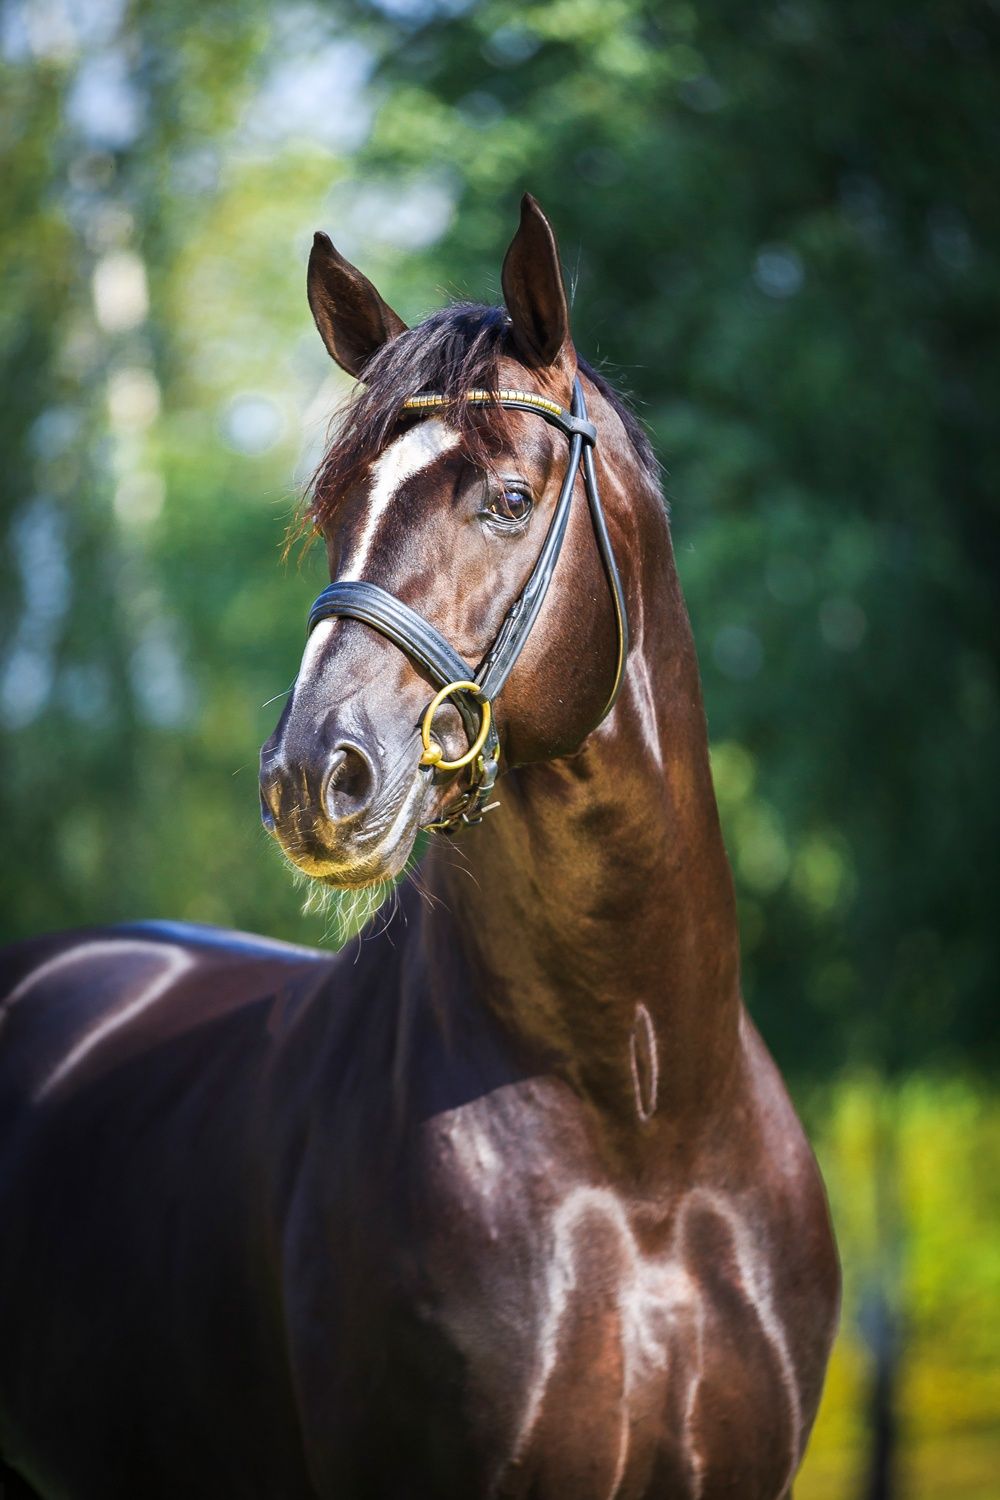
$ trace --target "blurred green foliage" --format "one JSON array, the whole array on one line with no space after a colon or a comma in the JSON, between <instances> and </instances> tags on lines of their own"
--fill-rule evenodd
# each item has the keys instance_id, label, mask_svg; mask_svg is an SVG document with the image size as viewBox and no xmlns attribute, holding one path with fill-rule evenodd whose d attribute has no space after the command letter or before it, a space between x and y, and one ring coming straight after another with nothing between
<instances>
[{"instance_id":1,"label":"blurred green foliage","mask_svg":"<svg viewBox=\"0 0 1000 1500\"><path fill-rule=\"evenodd\" d=\"M493 298L520 191L530 185L556 222L575 292L577 342L632 390L666 463L680 565L701 649L720 796L741 898L748 998L784 1065L815 1076L843 1063L900 1067L994 1056L997 693L996 640L998 329L1000 209L994 187L1000 18L991 4L641 4L634 0L459 4L412 0L363 6L48 5L21 0L4 12L3 135L9 209L0 228L5 526L1 697L6 851L0 893L8 932L151 913L184 915L307 937L290 882L256 831L253 759L297 662L303 605L317 580L275 566L277 545L343 385L311 330L301 288L310 231L323 224L411 319L453 294Z\"/></svg>"},{"instance_id":2,"label":"blurred green foliage","mask_svg":"<svg viewBox=\"0 0 1000 1500\"><path fill-rule=\"evenodd\" d=\"M0 134L6 207L0 222L0 631L3 935L155 914L224 923L309 942L323 937L256 822L256 754L297 666L306 607L321 580L321 558L280 567L280 541L346 384L326 359L304 304L304 268L312 231L323 226L411 321L454 295L492 301L523 188L538 195L557 227L574 292L576 341L632 394L664 460L678 559L701 652L718 792L740 898L747 997L780 1063L811 1101L848 1267L849 1319L802 1494L820 1500L852 1483L866 1368L854 1320L863 1274L901 1300L911 1345L902 1398L909 1434L949 1457L911 1474L911 1495L985 1495L986 1410L997 1394L985 1342L1000 1305L997 1264L977 1224L993 1225L999 1120L984 1086L945 1080L987 1072L996 1061L998 675L995 588L1000 540L1000 196L996 195L1000 14L993 0L554 1L384 0L370 4L171 0L8 0L0 15ZM960 1427L967 1448L940 1447Z\"/></svg>"},{"instance_id":3,"label":"blurred green foliage","mask_svg":"<svg viewBox=\"0 0 1000 1500\"><path fill-rule=\"evenodd\" d=\"M728 836L741 894L747 996L783 1060L801 1069L874 1058L889 1069L948 1054L981 1057L994 1029L998 803L992 787L998 724L994 582L998 560L1000 203L993 188L1000 21L994 6L851 3L650 5L572 0L535 6L494 2L418 30L409 46L389 54L383 74L393 81L365 158L387 175L443 162L460 195L452 228L425 253L429 274L444 264L456 291L478 293L494 281L517 187L528 183L553 215L576 286L576 336L634 391L667 466L679 560L701 654Z\"/></svg>"}]
</instances>

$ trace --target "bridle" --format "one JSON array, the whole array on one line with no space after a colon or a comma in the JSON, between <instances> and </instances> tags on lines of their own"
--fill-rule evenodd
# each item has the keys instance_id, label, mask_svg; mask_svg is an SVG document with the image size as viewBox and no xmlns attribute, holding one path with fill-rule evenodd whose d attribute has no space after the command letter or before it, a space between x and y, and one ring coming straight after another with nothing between
<instances>
[{"instance_id":1,"label":"bridle","mask_svg":"<svg viewBox=\"0 0 1000 1500\"><path fill-rule=\"evenodd\" d=\"M487 802L499 773L499 743L492 706L523 649L546 597L567 531L573 493L582 460L586 493L596 540L609 585L616 616L618 654L613 686L594 728L608 715L620 692L628 650L628 625L624 595L599 495L593 457L597 428L589 421L581 382L575 377L570 411L540 394L515 390L472 390L465 393L464 400L537 414L570 438L569 457L560 493L536 563L521 593L510 607L492 645L474 670L435 627L399 599L373 583L355 580L331 582L318 596L309 614L307 635L324 619L347 616L364 622L387 637L427 672L439 689L425 711L421 725L423 752L420 763L450 772L472 764L472 783L444 818L426 826L447 833L462 825L476 824L498 803ZM431 725L439 705L453 696L471 745L467 753L449 762L431 739ZM423 412L450 406L451 398L435 393L419 393L402 402L403 411Z\"/></svg>"},{"instance_id":2,"label":"bridle","mask_svg":"<svg viewBox=\"0 0 1000 1500\"><path fill-rule=\"evenodd\" d=\"M428 621L398 598L371 582L352 580L331 582L318 596L309 614L307 635L325 618L348 617L361 621L382 633L427 672L439 689L422 716L421 731L423 750L420 763L448 773L471 764L471 784L445 817L427 827L448 832L477 822L498 803L488 801L499 772L499 743L492 706L524 648L550 586L568 526L572 498L582 461L586 495L597 545L608 581L616 616L618 655L613 686L595 728L612 709L621 687L630 640L624 595L599 495L593 456L597 433L589 419L580 380L575 377L570 411L540 394L515 390L469 390L461 400L537 414L569 437L569 457L559 496L534 568L478 667L474 669ZM454 698L469 739L469 751L450 762L430 736L434 715L446 698ZM452 405L451 398L435 393L421 393L403 400L403 411L424 412Z\"/></svg>"}]
</instances>

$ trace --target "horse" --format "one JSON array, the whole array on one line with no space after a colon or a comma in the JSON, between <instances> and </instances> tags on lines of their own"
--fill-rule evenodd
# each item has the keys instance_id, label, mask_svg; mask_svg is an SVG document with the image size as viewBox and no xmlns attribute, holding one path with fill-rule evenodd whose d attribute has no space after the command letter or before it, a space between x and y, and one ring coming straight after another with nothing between
<instances>
[{"instance_id":1,"label":"horse","mask_svg":"<svg viewBox=\"0 0 1000 1500\"><path fill-rule=\"evenodd\" d=\"M336 954L188 924L157 923L39 938L6 953L0 1055L0 1439L7 1498L188 1500L471 1500L696 1500L788 1498L816 1412L837 1318L840 1273L822 1181L781 1079L742 1002L734 893L714 797L698 671L653 450L631 409L574 349L556 236L528 195L502 267L503 307L455 304L409 329L364 275L317 234L308 269L308 301L329 354L360 382L314 480L308 521L326 542L332 583L317 600L297 680L260 762L262 818L289 860L317 883L364 892L394 881L395 920ZM427 852L407 875L420 830Z\"/></svg>"}]
</instances>

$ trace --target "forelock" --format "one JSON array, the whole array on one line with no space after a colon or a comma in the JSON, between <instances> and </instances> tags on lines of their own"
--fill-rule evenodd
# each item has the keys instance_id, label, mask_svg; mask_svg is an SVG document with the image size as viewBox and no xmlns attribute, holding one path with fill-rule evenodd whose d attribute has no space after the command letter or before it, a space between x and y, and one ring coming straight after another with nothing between
<instances>
[{"instance_id":1,"label":"forelock","mask_svg":"<svg viewBox=\"0 0 1000 1500\"><path fill-rule=\"evenodd\" d=\"M339 501L364 475L403 422L422 420L403 411L406 397L429 390L454 400L446 419L456 428L466 458L489 470L510 433L510 414L504 408L489 405L473 406L461 399L469 388L498 389L502 359L517 359L510 330L510 318L504 308L459 302L433 314L377 351L367 364L361 383L340 413L332 442L314 476L306 516L307 526L322 531L333 520ZM658 466L645 431L626 401L614 391L605 377L581 360L579 365L617 411L648 479L658 488Z\"/></svg>"},{"instance_id":2,"label":"forelock","mask_svg":"<svg viewBox=\"0 0 1000 1500\"><path fill-rule=\"evenodd\" d=\"M509 319L504 309L459 303L434 314L377 351L365 368L363 381L340 415L336 434L314 478L310 506L310 521L321 530L332 518L341 497L362 476L387 445L401 421L421 421L420 416L409 416L401 409L407 396L430 390L455 400L447 419L457 429L467 457L487 468L507 431L507 413L500 407L472 408L461 398L470 387L494 389L498 386L500 360L509 353Z\"/></svg>"}]
</instances>

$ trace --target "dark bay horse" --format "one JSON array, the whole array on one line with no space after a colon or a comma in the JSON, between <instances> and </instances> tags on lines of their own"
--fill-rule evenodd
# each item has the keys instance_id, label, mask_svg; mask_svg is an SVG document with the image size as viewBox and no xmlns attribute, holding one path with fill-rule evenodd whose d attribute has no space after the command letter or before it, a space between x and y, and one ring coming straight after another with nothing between
<instances>
[{"instance_id":1,"label":"dark bay horse","mask_svg":"<svg viewBox=\"0 0 1000 1500\"><path fill-rule=\"evenodd\" d=\"M47 937L6 953L0 1055L0 1441L7 1494L59 1500L405 1500L536 1497L540 1500L778 1500L789 1495L817 1407L838 1305L838 1267L821 1181L780 1079L741 1002L734 895L714 801L697 667L652 454L628 409L574 351L555 237L528 198L501 274L506 309L455 306L409 331L369 282L319 235L310 261L309 300L330 355L364 382L317 476L310 517L327 541L333 588L319 598L296 687L261 758L262 815L291 860L319 881L362 888L403 871L420 828L436 827L417 881L403 881L394 925L336 957L235 934L166 924ZM462 667L471 685L429 699Z\"/></svg>"}]
</instances>

